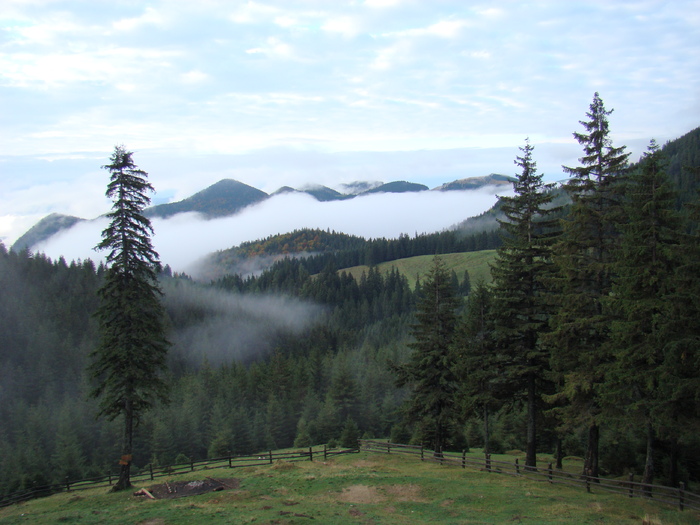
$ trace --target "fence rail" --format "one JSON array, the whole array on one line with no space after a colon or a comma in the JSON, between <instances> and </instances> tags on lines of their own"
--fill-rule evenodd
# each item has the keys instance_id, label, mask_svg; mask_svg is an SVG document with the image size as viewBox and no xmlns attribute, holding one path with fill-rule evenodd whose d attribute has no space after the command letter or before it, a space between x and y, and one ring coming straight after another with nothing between
<instances>
[{"instance_id":1,"label":"fence rail","mask_svg":"<svg viewBox=\"0 0 700 525\"><path fill-rule=\"evenodd\" d=\"M309 447L308 449L282 452L269 451L251 455L232 455L211 459L160 467L147 466L138 473L131 476L131 482L154 480L155 478L203 469L219 468L221 467L236 468L269 465L281 460L288 462L312 461L316 458L326 459L331 456L360 452L359 449L329 449L324 444L322 448ZM118 473L107 473L106 475L97 477L39 486L11 493L4 497L0 498L0 508L38 498L60 493L112 486L118 479Z\"/></svg>"},{"instance_id":2,"label":"fence rail","mask_svg":"<svg viewBox=\"0 0 700 525\"><path fill-rule=\"evenodd\" d=\"M527 467L520 464L518 458L511 462L492 459L488 453L482 458L467 456L466 452L458 453L443 452L440 456L421 446L399 444L373 440L359 440L360 450L370 452L408 455L420 457L421 461L435 462L441 464L475 469L483 471L522 477L575 487L583 487L589 492L597 490L620 494L631 498L640 497L652 499L656 502L677 506L680 510L689 509L700 511L700 495L686 490L682 482L678 488L635 482L631 474L626 481L613 479L576 475L553 468L551 462L545 467Z\"/></svg>"}]
</instances>

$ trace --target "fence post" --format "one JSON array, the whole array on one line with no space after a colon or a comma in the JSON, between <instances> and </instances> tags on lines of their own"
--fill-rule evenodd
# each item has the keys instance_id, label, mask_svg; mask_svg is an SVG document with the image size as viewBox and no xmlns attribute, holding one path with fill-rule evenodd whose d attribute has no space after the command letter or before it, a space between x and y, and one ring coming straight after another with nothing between
<instances>
[{"instance_id":1,"label":"fence post","mask_svg":"<svg viewBox=\"0 0 700 525\"><path fill-rule=\"evenodd\" d=\"M153 468L152 463L149 463L150 479L153 480L154 480Z\"/></svg>"},{"instance_id":2,"label":"fence post","mask_svg":"<svg viewBox=\"0 0 700 525\"><path fill-rule=\"evenodd\" d=\"M487 453L485 455L485 466L487 471L490 472L491 472L491 463L490 458L491 460L491 455Z\"/></svg>"},{"instance_id":3,"label":"fence post","mask_svg":"<svg viewBox=\"0 0 700 525\"><path fill-rule=\"evenodd\" d=\"M108 472L108 482L110 486L112 485L112 481L111 472Z\"/></svg>"},{"instance_id":4,"label":"fence post","mask_svg":"<svg viewBox=\"0 0 700 525\"><path fill-rule=\"evenodd\" d=\"M269 452L269 463L272 464L273 462L273 457L271 449Z\"/></svg>"},{"instance_id":5,"label":"fence post","mask_svg":"<svg viewBox=\"0 0 700 525\"><path fill-rule=\"evenodd\" d=\"M325 443L324 445L324 461L328 460L327 459L327 448Z\"/></svg>"},{"instance_id":6,"label":"fence post","mask_svg":"<svg viewBox=\"0 0 700 525\"><path fill-rule=\"evenodd\" d=\"M190 461L191 471L194 471L194 462L193 458L190 458Z\"/></svg>"},{"instance_id":7,"label":"fence post","mask_svg":"<svg viewBox=\"0 0 700 525\"><path fill-rule=\"evenodd\" d=\"M229 449L228 454L228 460L229 468L232 468L232 461L231 452Z\"/></svg>"},{"instance_id":8,"label":"fence post","mask_svg":"<svg viewBox=\"0 0 700 525\"><path fill-rule=\"evenodd\" d=\"M391 452L391 446L390 441L387 441L387 453L390 454Z\"/></svg>"},{"instance_id":9,"label":"fence post","mask_svg":"<svg viewBox=\"0 0 700 525\"><path fill-rule=\"evenodd\" d=\"M463 450L462 453L462 468L465 469L466 467L466 450Z\"/></svg>"},{"instance_id":10,"label":"fence post","mask_svg":"<svg viewBox=\"0 0 700 525\"><path fill-rule=\"evenodd\" d=\"M69 477L67 476L66 475L65 480L66 488L67 492L70 492L70 486Z\"/></svg>"},{"instance_id":11,"label":"fence post","mask_svg":"<svg viewBox=\"0 0 700 525\"><path fill-rule=\"evenodd\" d=\"M516 474L518 474L520 473L519 466L519 458L516 458L515 460L515 464Z\"/></svg>"},{"instance_id":12,"label":"fence post","mask_svg":"<svg viewBox=\"0 0 700 525\"><path fill-rule=\"evenodd\" d=\"M313 453L311 445L309 448L309 455L310 461L313 461Z\"/></svg>"},{"instance_id":13,"label":"fence post","mask_svg":"<svg viewBox=\"0 0 700 525\"><path fill-rule=\"evenodd\" d=\"M682 512L684 509L684 496L685 486L684 482L680 482L678 491L679 497L679 508Z\"/></svg>"},{"instance_id":14,"label":"fence post","mask_svg":"<svg viewBox=\"0 0 700 525\"><path fill-rule=\"evenodd\" d=\"M586 489L589 494L591 491L590 482L590 478L587 472L584 476L585 479Z\"/></svg>"},{"instance_id":15,"label":"fence post","mask_svg":"<svg viewBox=\"0 0 700 525\"><path fill-rule=\"evenodd\" d=\"M553 482L552 469L552 462L548 463L548 478L551 485Z\"/></svg>"},{"instance_id":16,"label":"fence post","mask_svg":"<svg viewBox=\"0 0 700 525\"><path fill-rule=\"evenodd\" d=\"M422 443L421 446L420 452L421 460L422 461L424 461L424 448Z\"/></svg>"},{"instance_id":17,"label":"fence post","mask_svg":"<svg viewBox=\"0 0 700 525\"><path fill-rule=\"evenodd\" d=\"M633 484L634 480L634 474L635 473L631 472L629 474L629 484L630 482L629 489L629 498L633 498L634 492L634 488Z\"/></svg>"}]
</instances>

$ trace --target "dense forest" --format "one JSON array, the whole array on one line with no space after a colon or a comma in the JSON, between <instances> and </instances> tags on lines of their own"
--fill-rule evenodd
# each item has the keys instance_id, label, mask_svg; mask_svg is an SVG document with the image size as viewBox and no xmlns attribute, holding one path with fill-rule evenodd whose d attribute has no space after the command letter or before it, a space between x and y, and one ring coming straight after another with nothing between
<instances>
[{"instance_id":1,"label":"dense forest","mask_svg":"<svg viewBox=\"0 0 700 525\"><path fill-rule=\"evenodd\" d=\"M408 408L417 393L410 380L400 381L395 371L412 362L427 293L439 275L439 257L434 275L426 275L413 290L398 271L382 274L371 265L406 257L499 248L501 262L514 253L513 234L502 228L499 236L490 231L469 234L459 230L395 239L364 239L333 232L303 230L245 244L214 256L217 266L236 268L251 258L272 257L262 271L223 275L203 284L165 269L160 277L171 349L168 358L169 402L145 414L136 432L134 468L293 446L349 442L363 435L403 442L430 442L435 435L429 424L418 423ZM536 437L536 450L586 456L593 423L600 438L600 472L621 475L625 469L645 470L651 442L657 480L697 482L700 462L698 366L698 167L700 163L700 128L619 172L620 188L606 195L622 214L605 219L621 226L605 235L622 248L605 260L610 292L592 326L606 351L591 369L606 376L593 378L596 409L586 421L571 418L567 409L592 400L575 397L573 378L583 380L585 364L553 351L545 356L556 337L544 337L538 347L536 405L529 406L527 392L513 373L515 358L505 350L507 325L497 308L515 307L506 300L507 274L494 283L471 283L447 270L444 291L455 299L451 358L462 357L449 372L457 401L440 440L446 450L486 446L493 452L527 448ZM97 344L97 293L107 271L89 261L50 260L40 254L10 252L0 245L0 441L0 495L39 484L100 475L115 468L119 457L119 423L96 419L97 402L90 398L89 354ZM676 213L677 219L661 222L674 233L660 239L657 273L642 273L637 247L647 240L644 214L634 216L633 209L648 210L653 200L658 217ZM576 311L550 310L551 323L537 322L561 337L573 330ZM569 188L575 198L561 210L553 210L549 217L566 222L585 215L589 201ZM573 256L561 239L552 260L568 271L573 271ZM372 268L358 280L342 270L361 263ZM556 273L539 283L559 290L548 297L563 301ZM644 313L660 331L648 333L634 319ZM652 172L659 175L646 198L641 194ZM668 194L655 191L665 176L670 183ZM639 274L662 284L650 287L636 279ZM669 374L679 380L674 386L664 383ZM561 197L567 189L546 189ZM636 349L624 354L612 348ZM490 342L487 334L501 333ZM512 201L505 211L514 214Z\"/></svg>"}]
</instances>

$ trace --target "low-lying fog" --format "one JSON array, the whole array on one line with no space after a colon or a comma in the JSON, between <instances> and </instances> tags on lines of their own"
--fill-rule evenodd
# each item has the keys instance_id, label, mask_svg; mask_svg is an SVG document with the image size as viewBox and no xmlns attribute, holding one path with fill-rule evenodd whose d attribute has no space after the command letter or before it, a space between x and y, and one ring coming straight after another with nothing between
<instances>
[{"instance_id":1,"label":"low-lying fog","mask_svg":"<svg viewBox=\"0 0 700 525\"><path fill-rule=\"evenodd\" d=\"M440 231L489 209L497 200L495 192L511 194L502 188L485 188L478 191L426 191L414 193L379 193L341 201L319 202L307 194L293 193L276 195L235 215L219 219L207 220L194 213L180 214L167 219L152 219L155 234L152 240L163 264L168 264L175 271L195 275L198 260L210 253L228 248L250 241L303 228L327 229L368 238L395 238L404 233L410 235ZM54 259L63 256L67 261L90 258L98 262L104 255L92 249L100 242L102 230L107 226L107 219L101 218L81 223L52 237L34 248Z\"/></svg>"},{"instance_id":2,"label":"low-lying fog","mask_svg":"<svg viewBox=\"0 0 700 525\"><path fill-rule=\"evenodd\" d=\"M235 361L247 361L267 355L272 351L277 337L286 334L297 334L319 321L323 310L320 306L291 297L264 295L241 295L211 288L202 288L191 282L179 280L164 282L164 305L173 323L172 329L168 336L173 346L171 353L192 365L201 365L205 360L212 365Z\"/></svg>"}]
</instances>

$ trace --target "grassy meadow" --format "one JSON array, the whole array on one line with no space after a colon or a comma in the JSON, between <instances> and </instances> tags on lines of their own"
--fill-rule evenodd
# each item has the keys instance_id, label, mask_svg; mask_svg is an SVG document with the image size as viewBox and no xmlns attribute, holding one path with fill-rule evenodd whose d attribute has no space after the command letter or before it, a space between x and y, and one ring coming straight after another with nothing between
<instances>
[{"instance_id":1,"label":"grassy meadow","mask_svg":"<svg viewBox=\"0 0 700 525\"><path fill-rule=\"evenodd\" d=\"M258 523L388 524L427 523L456 524L515 523L626 524L691 524L700 522L700 515L690 511L681 511L652 501L606 493L588 493L581 489L521 478L419 461L411 457L363 452L320 461L291 463L281 462L259 467L205 469L137 484L133 490L111 494L104 488L65 493L0 509L0 524L107 524L170 525ZM141 487L149 488L165 482L203 480L208 478L223 480L231 489L188 497L152 500L132 494Z\"/></svg>"},{"instance_id":2,"label":"grassy meadow","mask_svg":"<svg viewBox=\"0 0 700 525\"><path fill-rule=\"evenodd\" d=\"M440 256L448 269L455 271L461 283L465 270L469 271L470 281L473 287L479 280L489 283L491 279L489 263L493 262L496 250L482 250L484 251L444 254ZM408 279L410 287L414 288L418 277L423 280L432 267L434 255L426 255L407 258L381 263L375 267L383 273L388 273L394 267ZM367 273L369 268L366 264L340 270L352 275L358 282L363 272Z\"/></svg>"}]
</instances>

